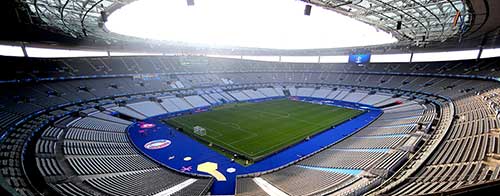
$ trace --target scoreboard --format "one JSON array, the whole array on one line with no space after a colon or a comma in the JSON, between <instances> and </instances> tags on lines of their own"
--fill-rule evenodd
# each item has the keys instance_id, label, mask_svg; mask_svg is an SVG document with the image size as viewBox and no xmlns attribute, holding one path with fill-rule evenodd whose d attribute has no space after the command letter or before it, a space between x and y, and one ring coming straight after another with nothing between
<instances>
[{"instance_id":1,"label":"scoreboard","mask_svg":"<svg viewBox=\"0 0 500 196\"><path fill-rule=\"evenodd\" d=\"M370 63L371 55L371 53L370 52L367 52L363 53L354 53L349 55L349 61L347 61L351 64L361 65L368 64Z\"/></svg>"}]
</instances>

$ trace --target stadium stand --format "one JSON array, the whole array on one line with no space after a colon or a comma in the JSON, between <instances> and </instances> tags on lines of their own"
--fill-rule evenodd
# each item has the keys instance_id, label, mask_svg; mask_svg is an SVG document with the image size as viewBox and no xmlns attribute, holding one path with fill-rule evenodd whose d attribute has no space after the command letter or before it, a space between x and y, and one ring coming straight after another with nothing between
<instances>
[{"instance_id":1,"label":"stadium stand","mask_svg":"<svg viewBox=\"0 0 500 196\"><path fill-rule=\"evenodd\" d=\"M185 100L193 106L193 108L196 108L207 107L211 105L205 100L202 97L195 95L191 96L184 97Z\"/></svg>"},{"instance_id":2,"label":"stadium stand","mask_svg":"<svg viewBox=\"0 0 500 196\"><path fill-rule=\"evenodd\" d=\"M415 169L415 174L409 177L411 183L399 182L402 186L394 190L393 194L412 194L437 192L476 182L498 179L498 170L492 153L497 153L498 136L491 135L498 126L494 104L493 98L495 82L463 78L451 78L434 75L436 79L419 76L398 76L391 72L386 75L371 75L367 73L358 73L370 77L369 84L348 79L351 74L333 72L321 75L342 80L328 79L332 84L321 81L310 81L304 83L303 77L297 74L292 75L292 80L278 81L286 76L255 79L255 75L249 71L237 74L223 72L209 76L213 78L231 78L234 84L216 92L199 96L188 95L177 97L160 92L154 94L160 102L146 100L154 90L144 86L136 86L135 95L121 97L108 90L97 90L102 79L86 79L41 83L49 89L64 85L70 87L62 92L64 99L78 103L80 96L64 96L69 94L92 92L89 101L80 106L67 106L36 117L32 117L7 133L2 148L9 151L2 151L2 163L9 167L2 175L20 192L30 192L26 177L21 174L22 168L19 161L14 161L23 153L22 144L32 130L41 130L42 134L36 145L36 163L42 176L56 176L59 180L45 178L55 192L70 192L86 193L102 192L110 194L119 194L124 189L115 187L114 182L137 178L143 179L152 177L156 170L187 180L183 175L174 173L162 168L143 157L130 145L124 131L131 122L108 114L115 112L137 119L143 119L149 116L207 106L211 104L204 96L210 96L213 103L281 96L288 91L291 95L329 98L382 106L398 101L404 103L384 108L384 114L372 124L345 140L278 172L262 175L263 179L287 193L296 195L345 190L343 185L346 181L382 183L378 180L399 174L399 168L409 160L421 159L428 155L431 161L424 164L422 169ZM13 103L2 109L6 116L12 112L28 114L42 107L31 103L42 101L33 93L34 101ZM73 118L73 122L43 129L50 118L60 118L82 109L89 111L87 117ZM238 182L237 193L248 194L263 191L250 180L242 177ZM458 169L468 172L467 176L454 178L453 184L442 181L450 182L450 177L430 178L418 176L432 176L437 172L444 175L454 175ZM320 179L325 183L297 190L295 186L306 179L315 180ZM135 81L124 78L110 78L105 81L133 86L138 82L149 83L148 81ZM359 174L354 175L316 170L310 168L360 170ZM450 84L461 84L451 88L444 88L439 85L417 85L430 80L440 81ZM196 182L199 193L207 190L210 179L200 178ZM176 184L166 184L159 188L148 190L150 194L161 192ZM427 144L415 152L415 147L419 142L409 142L410 138L417 141L428 140ZM66 175L80 176L81 181L62 181ZM114 100L120 100L128 103L118 106L109 101L108 96L115 96ZM100 105L108 105L104 112L89 109ZM241 88L240 84L256 86L251 89L236 90ZM284 89L279 86L263 87L280 83L289 84ZM447 132L447 123L437 121L450 121L457 116ZM382 78L391 78L382 84L372 82ZM87 91L81 89L79 83L86 83ZM130 91L123 89L118 95L127 95ZM125 167L109 167L112 165L128 165ZM440 96L450 97L453 101L441 98ZM54 101L49 103L55 106L60 102ZM460 147L474 145L480 148ZM433 149L437 151L431 154L425 154ZM288 73L272 73L278 76ZM211 59L215 62L228 60ZM475 94L482 91L489 92L484 94ZM159 60L166 57L151 57ZM192 81L191 86L200 85ZM406 165L410 169L418 167ZM334 160L330 157L343 157ZM7 100L8 95L2 95ZM440 143L439 137L444 137Z\"/></svg>"},{"instance_id":3,"label":"stadium stand","mask_svg":"<svg viewBox=\"0 0 500 196\"><path fill-rule=\"evenodd\" d=\"M276 98L314 98L349 102L358 106L364 104L379 108L383 113L374 120L338 141L306 155L298 155L295 161L270 170L235 176L235 195L437 195L458 194L481 189L497 191L500 183L500 59L498 51L500 1L491 0L409 1L368 0L362 1L305 1L373 25L377 31L388 31L399 41L391 44L337 49L330 48L299 50L267 49L263 48L194 46L134 38L109 32L105 25L107 14L135 1L104 0L100 1L10 0L0 4L0 17L7 19L0 34L1 43L15 45L22 54L18 57L0 56L2 71L0 78L0 195L213 195L217 177L180 172L149 157L132 143L128 130L133 126L155 116L188 114L228 103L269 100ZM35 47L79 50L96 50L105 54L77 57L32 57L28 50ZM356 65L343 60L329 63L327 58L348 57L359 50L373 52L373 62ZM435 60L417 57L432 52L451 54L460 50L478 52L464 60L459 52L453 59ZM409 55L405 62L379 61L382 55ZM286 61L287 57L314 57L304 62ZM138 49L145 54L114 54ZM262 60L263 57L278 57L273 60Z\"/></svg>"},{"instance_id":4,"label":"stadium stand","mask_svg":"<svg viewBox=\"0 0 500 196\"><path fill-rule=\"evenodd\" d=\"M238 195L250 195L248 196L257 195L267 195L267 193L254 182L252 178L240 178L237 180L236 193Z\"/></svg>"},{"instance_id":5,"label":"stadium stand","mask_svg":"<svg viewBox=\"0 0 500 196\"><path fill-rule=\"evenodd\" d=\"M388 160L377 163L376 159L362 167L355 162L345 165L338 165L338 163L319 162L313 166L335 168L355 168L367 171L373 171L377 170L378 174L383 174L382 170L392 170L392 165L408 158L408 153L401 153L405 150L401 148L412 133L417 131L418 127L431 127L426 125L431 122L437 112L433 104L420 105L415 101L409 101L404 104L383 109L385 113L375 122L352 137L318 154L318 157L331 151L338 153L342 150L383 149L388 152L353 151L362 154L369 154L374 157L378 154L385 154ZM74 157L68 157L70 167L78 168L82 164L88 164L84 168L97 168L93 171L86 172L92 174L98 171L106 172L114 172L91 164L106 161L125 161L130 160L131 156L137 159L137 155L132 156L134 152L130 147L122 145L128 141L125 135L121 133L129 122L100 112L80 119L70 125L64 137L64 152ZM343 86L335 88L322 87L318 89L312 88L307 88L305 95L311 96L315 94L320 97L331 97L341 99L362 96L358 101L362 100L380 106L399 100L403 100L403 98L392 97L391 91L382 92L373 94L349 90ZM124 115L133 116L128 112L133 111L140 114L138 119L146 117L146 113L151 114L159 114L159 112L146 112L150 105L159 104L149 101L127 103L128 110L119 110L110 106L110 111L114 110ZM179 111L180 107L185 108L192 108L193 101L187 102L175 97L166 97L160 104L168 107L175 106L174 110L168 108L164 111ZM81 155L94 155L93 152L97 152L102 155L118 155L123 158L77 158ZM259 98L253 94L253 90L241 91L231 91L231 95L243 95L245 91L246 97L250 94L254 98ZM143 167L142 164L136 168L132 166L128 169L124 168L116 171L124 171L150 169L150 167ZM273 92L269 89L274 89L275 93L269 93L268 97L278 95L283 91L276 87L267 89L263 92ZM287 90L292 94L297 95L304 91L288 85ZM250 73L243 73L241 79L250 80ZM106 144L108 150L95 150L100 148L95 148ZM303 165L311 165L311 161L305 159ZM52 163L51 159L43 159L43 163L47 165L47 160ZM212 93L212 97L223 94L217 93ZM44 142L42 146L50 144ZM114 151L117 147L121 151ZM53 135L62 133L50 133ZM86 173L83 169L80 173ZM226 93L224 98L229 97ZM268 81L272 83L279 81ZM303 168L299 170L309 170ZM83 143L80 141L88 141Z\"/></svg>"},{"instance_id":6,"label":"stadium stand","mask_svg":"<svg viewBox=\"0 0 500 196\"><path fill-rule=\"evenodd\" d=\"M498 121L493 110L484 103L480 96L466 96L455 102L457 119L455 124L450 127L450 133L443 139L439 152L433 154L429 160L418 173L408 178L412 182L394 191L393 194L402 195L425 193L438 193L444 190L454 189L466 184L479 183L498 178L498 167L495 163L496 159L494 154L498 152L498 140L495 133L498 128Z\"/></svg>"},{"instance_id":7,"label":"stadium stand","mask_svg":"<svg viewBox=\"0 0 500 196\"><path fill-rule=\"evenodd\" d=\"M150 117L166 113L168 112L157 104L159 103L155 103L150 101L146 101L144 102L140 102L127 105L127 107L143 115L143 116Z\"/></svg>"},{"instance_id":8,"label":"stadium stand","mask_svg":"<svg viewBox=\"0 0 500 196\"><path fill-rule=\"evenodd\" d=\"M248 72L236 74L222 72L218 74L211 74L210 78L231 78L234 84L201 96L186 95L174 96L147 87L153 84L135 87L135 95L119 97L131 92L124 89L120 92L97 90L102 79L83 79L42 83L45 87L53 89L63 85L70 87L61 92L63 98L78 103L81 99L80 95L70 96L65 95L93 92L82 106L67 106L33 118L22 123L6 135L5 141L13 145L1 145L4 150L2 162L10 167L3 176L20 192L31 192L26 179L21 173L22 167L15 157L20 156L23 150L20 146L33 128L43 131L36 145L36 164L42 176L55 178L45 178L55 192L64 192L120 194L123 189L112 183L135 178L152 178L154 171L158 170L187 179L184 175L174 173L162 168L143 157L130 145L124 131L131 122L108 114L115 112L137 119L141 119L168 112L174 112L218 103L281 96L288 92L292 95L335 99L370 104L381 107L399 101L403 104L386 107L382 116L370 125L347 139L278 172L263 175L262 179L285 192L294 195L336 191L359 191L352 188L353 184L369 183L373 186L381 183L383 179L400 175L402 166L416 173L406 179L419 179L399 182L400 186L391 191L395 194L412 194L437 192L476 182L498 179L498 170L493 153L497 153L498 136L491 135L498 126L494 82L457 77L432 76L397 76L398 72L387 72L383 75L372 75L362 72L358 74L370 76L368 83L354 81L349 73L326 72L323 76L344 80L327 79L333 83L309 80L306 84L302 75L292 74L291 80L279 81L278 78L287 78L287 73L272 73L275 77L261 77L258 81L255 74ZM44 106L32 105L41 100L34 93L32 101L17 102L3 108L4 114L23 113L27 114ZM79 110L86 111L86 117L72 118L73 122L41 129L52 118L60 118ZM248 178L239 178L237 192L242 194L261 193L261 188ZM303 183L302 179L317 178L324 179L324 184L296 190L294 183ZM133 86L138 82L149 83L149 81L135 81L124 78L110 78L105 81ZM207 190L210 179L200 178L192 186L202 193ZM453 178L452 184L449 177L433 178L419 176L455 175L455 170L468 171L467 176ZM431 161L422 165L422 169L407 164L428 155ZM146 193L157 193L176 185L167 183L159 188L153 188ZM356 175L331 172L341 170L362 170ZM436 85L438 81L448 84L458 84L451 89ZM79 181L68 181L67 175L81 176ZM253 85L251 89L236 90L243 88L238 84ZM92 109L100 105L106 106L102 112ZM154 95L159 102L147 100L156 91ZM271 85L280 83L288 84L286 88ZM425 140L429 140L422 148L415 147ZM431 80L436 82L431 85L418 85ZM386 83L373 83L389 77ZM127 167L110 167L106 165L127 165ZM466 147L471 145L483 147L477 149ZM59 102L48 102L55 107ZM108 96L115 96L114 100L117 106ZM217 62L229 60L210 59ZM444 137L449 132L457 134ZM151 57L159 60L166 57ZM190 86L199 86L194 81ZM86 88L81 88L81 83L85 83ZM327 172L326 168L337 169ZM439 96L452 98L445 100ZM198 92L205 92L203 87ZM447 124L451 125L447 132Z\"/></svg>"},{"instance_id":9,"label":"stadium stand","mask_svg":"<svg viewBox=\"0 0 500 196\"><path fill-rule=\"evenodd\" d=\"M48 127L43 131L42 139L38 140L36 148L36 163L40 172L55 191L64 194L91 195L95 192L89 192L85 189L92 187L96 190L111 195L122 195L126 194L141 195L153 195L169 189L190 178L181 174L175 173L160 167L155 163L142 156L126 139L125 132L127 127L131 122L99 112L90 117L78 118L63 126L67 128ZM208 178L195 179L186 187L190 190L177 190L184 194L199 195L207 191L212 180ZM71 181L69 175L78 176L81 181ZM82 182L89 186L78 187ZM155 181L154 186L145 186L151 184ZM55 150L60 148L62 151Z\"/></svg>"}]
</instances>

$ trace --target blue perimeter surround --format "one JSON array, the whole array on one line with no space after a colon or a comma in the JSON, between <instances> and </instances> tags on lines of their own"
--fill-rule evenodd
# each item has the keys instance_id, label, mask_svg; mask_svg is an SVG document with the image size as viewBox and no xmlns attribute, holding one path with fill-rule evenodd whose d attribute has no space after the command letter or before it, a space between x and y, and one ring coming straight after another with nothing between
<instances>
[{"instance_id":1,"label":"blue perimeter surround","mask_svg":"<svg viewBox=\"0 0 500 196\"><path fill-rule=\"evenodd\" d=\"M258 174L279 169L296 162L323 149L328 147L353 134L375 120L383 113L382 110L369 105L333 100L303 97L292 97L291 99L320 104L324 104L361 110L365 110L366 112L331 129L326 130L314 136L308 141L301 142L267 157L251 165L246 167L234 162L225 156L220 154L185 134L161 122L160 120L193 112L201 112L206 111L210 108L200 108L152 117L140 122L135 123L128 127L129 138L139 151L163 166L188 175L207 176L209 174L197 171L197 165L207 162L218 163L218 170L226 177L227 181L214 181L211 191L215 195L235 195L236 177L251 174ZM148 150L143 146L148 142L160 139L166 139L171 141L170 145L162 149L154 150ZM140 129L140 123L148 123L155 124L155 127L147 129ZM226 170L229 168L234 168L235 172L229 174ZM191 161L185 161L184 157L191 157ZM270 99L258 100L265 101Z\"/></svg>"}]
</instances>

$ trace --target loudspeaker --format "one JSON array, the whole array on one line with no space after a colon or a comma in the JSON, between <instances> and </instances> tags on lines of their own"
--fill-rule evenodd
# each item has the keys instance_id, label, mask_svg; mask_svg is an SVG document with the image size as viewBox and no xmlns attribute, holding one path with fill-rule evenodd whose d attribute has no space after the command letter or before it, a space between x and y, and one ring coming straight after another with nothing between
<instances>
[{"instance_id":1,"label":"loudspeaker","mask_svg":"<svg viewBox=\"0 0 500 196\"><path fill-rule=\"evenodd\" d=\"M194 0L187 0L187 5L190 6L194 6Z\"/></svg>"},{"instance_id":2,"label":"loudspeaker","mask_svg":"<svg viewBox=\"0 0 500 196\"><path fill-rule=\"evenodd\" d=\"M106 11L102 11L100 12L101 18L101 19L103 22L107 22L108 20L108 16Z\"/></svg>"},{"instance_id":3,"label":"loudspeaker","mask_svg":"<svg viewBox=\"0 0 500 196\"><path fill-rule=\"evenodd\" d=\"M402 21L397 21L397 25L396 29L399 30L401 29L402 25Z\"/></svg>"},{"instance_id":4,"label":"loudspeaker","mask_svg":"<svg viewBox=\"0 0 500 196\"><path fill-rule=\"evenodd\" d=\"M303 15L310 16L312 7L311 5L305 5L304 13L305 14Z\"/></svg>"}]
</instances>

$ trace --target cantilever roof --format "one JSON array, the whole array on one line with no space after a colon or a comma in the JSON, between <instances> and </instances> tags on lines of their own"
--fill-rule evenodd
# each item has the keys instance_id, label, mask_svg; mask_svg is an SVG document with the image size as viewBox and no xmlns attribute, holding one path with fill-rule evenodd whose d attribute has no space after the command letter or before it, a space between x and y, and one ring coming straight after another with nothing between
<instances>
[{"instance_id":1,"label":"cantilever roof","mask_svg":"<svg viewBox=\"0 0 500 196\"><path fill-rule=\"evenodd\" d=\"M377 27L391 33L401 41L397 44L410 44L414 45L432 42L441 42L453 37L455 38L466 32L471 25L472 15L471 11L466 4L464 0L301 0L303 1L318 5L323 7L354 18ZM137 0L21 0L25 2L31 15L36 18L40 18L47 27L58 29L76 38L82 38L87 36L94 37L111 41L116 40L129 40L132 38L108 32L103 27L103 23L100 12L105 11L108 15L115 10L123 6ZM401 21L401 30L397 29L398 21ZM456 17L458 12L460 17Z\"/></svg>"},{"instance_id":2,"label":"cantilever roof","mask_svg":"<svg viewBox=\"0 0 500 196\"><path fill-rule=\"evenodd\" d=\"M471 22L471 13L463 0L353 0L310 0L309 2L316 4L373 25L379 28L392 33L402 41L407 41L422 42L425 36L425 41L443 41L454 36L458 36L466 31ZM397 29L398 20L401 21L401 30ZM456 17L458 12L460 17Z\"/></svg>"}]
</instances>

